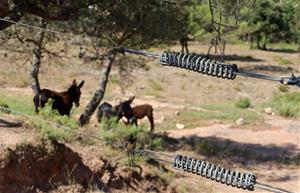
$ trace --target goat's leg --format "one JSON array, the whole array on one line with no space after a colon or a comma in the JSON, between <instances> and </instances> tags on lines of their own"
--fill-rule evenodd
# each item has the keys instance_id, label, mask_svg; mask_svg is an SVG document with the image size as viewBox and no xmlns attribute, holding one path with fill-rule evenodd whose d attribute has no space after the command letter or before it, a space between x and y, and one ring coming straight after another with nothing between
<instances>
[{"instance_id":1,"label":"goat's leg","mask_svg":"<svg viewBox=\"0 0 300 193\"><path fill-rule=\"evenodd\" d=\"M49 101L47 100L51 97L45 96L45 94L41 94L39 100L40 101L40 105L42 108L46 106L44 105ZM53 108L54 100L53 102L52 106Z\"/></svg>"},{"instance_id":2,"label":"goat's leg","mask_svg":"<svg viewBox=\"0 0 300 193\"><path fill-rule=\"evenodd\" d=\"M99 110L97 114L97 120L100 124L101 122L102 116L102 112Z\"/></svg>"},{"instance_id":3,"label":"goat's leg","mask_svg":"<svg viewBox=\"0 0 300 193\"><path fill-rule=\"evenodd\" d=\"M152 133L154 130L154 123L153 112L151 111L147 116L149 120L150 124L150 132Z\"/></svg>"},{"instance_id":4,"label":"goat's leg","mask_svg":"<svg viewBox=\"0 0 300 193\"><path fill-rule=\"evenodd\" d=\"M116 120L116 123L119 123L120 119L122 119L122 116L118 116Z\"/></svg>"},{"instance_id":5,"label":"goat's leg","mask_svg":"<svg viewBox=\"0 0 300 193\"><path fill-rule=\"evenodd\" d=\"M136 118L134 121L134 123L138 128L138 123Z\"/></svg>"}]
</instances>

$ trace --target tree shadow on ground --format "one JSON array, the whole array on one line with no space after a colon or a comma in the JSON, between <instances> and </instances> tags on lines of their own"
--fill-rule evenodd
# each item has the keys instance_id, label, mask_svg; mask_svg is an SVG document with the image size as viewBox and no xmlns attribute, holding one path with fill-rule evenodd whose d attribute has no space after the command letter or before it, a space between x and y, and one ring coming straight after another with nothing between
<instances>
[{"instance_id":1,"label":"tree shadow on ground","mask_svg":"<svg viewBox=\"0 0 300 193\"><path fill-rule=\"evenodd\" d=\"M0 119L0 127L5 127L10 128L21 127L22 126L22 122L10 122L3 119Z\"/></svg>"},{"instance_id":2,"label":"tree shadow on ground","mask_svg":"<svg viewBox=\"0 0 300 193\"><path fill-rule=\"evenodd\" d=\"M269 48L261 51L265 51L271 52L284 53L292 53L290 54L294 53L298 53L300 52L294 49L290 49L278 48Z\"/></svg>"},{"instance_id":3,"label":"tree shadow on ground","mask_svg":"<svg viewBox=\"0 0 300 193\"><path fill-rule=\"evenodd\" d=\"M163 134L159 136L162 140L164 149L169 152L181 150L189 150L201 155L208 157L210 159L215 159L228 161L231 163L238 163L244 165L262 164L268 162L274 162L284 164L300 164L300 158L299 149L295 145L289 144L284 146L268 145L241 143L230 140L217 137L201 137L192 135L192 136L177 139L169 137Z\"/></svg>"},{"instance_id":4,"label":"tree shadow on ground","mask_svg":"<svg viewBox=\"0 0 300 193\"><path fill-rule=\"evenodd\" d=\"M294 71L295 70L291 67L287 67L289 66L285 67L272 65L265 65L259 64L261 65L253 65L244 67L240 67L239 70L244 71L262 71L279 72L290 73Z\"/></svg>"},{"instance_id":5,"label":"tree shadow on ground","mask_svg":"<svg viewBox=\"0 0 300 193\"><path fill-rule=\"evenodd\" d=\"M264 60L257 58L255 58L251 56L244 56L233 54L229 55L223 55L225 56L217 55L209 55L208 57L211 59L217 60L220 61L220 60L227 61L234 61L251 62L263 62Z\"/></svg>"}]
</instances>

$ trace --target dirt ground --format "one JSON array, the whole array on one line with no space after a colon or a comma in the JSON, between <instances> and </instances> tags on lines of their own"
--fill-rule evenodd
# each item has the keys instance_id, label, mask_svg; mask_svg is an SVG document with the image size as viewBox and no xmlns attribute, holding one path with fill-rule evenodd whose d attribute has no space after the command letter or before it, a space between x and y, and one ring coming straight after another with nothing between
<instances>
[{"instance_id":1,"label":"dirt ground","mask_svg":"<svg viewBox=\"0 0 300 193\"><path fill-rule=\"evenodd\" d=\"M207 127L203 127L181 130L172 130L168 132L170 136L179 139L184 138L195 137L219 139L233 141L241 148L245 148L246 145L249 152L253 151L257 154L267 155L271 157L284 156L287 154L292 154L296 155L300 149L299 121L291 121L276 117L271 117L266 121L275 121L264 128L258 128L245 130L229 124L217 124ZM300 189L300 168L297 166L283 166L282 164L270 163L265 164L254 164L247 167L247 171L256 174L259 182L271 184L276 187L284 188L291 191L298 192ZM225 192L229 191L232 192L240 192L232 188L225 188L217 184L213 189L213 191L220 192L220 191ZM275 123L278 121L285 124L282 126ZM214 186L212 183L206 182L212 186ZM266 192L258 190L254 192ZM236 168L242 167L240 166Z\"/></svg>"},{"instance_id":2,"label":"dirt ground","mask_svg":"<svg viewBox=\"0 0 300 193\"><path fill-rule=\"evenodd\" d=\"M185 154L212 161L220 165L256 174L259 182L265 183L294 192L300 192L300 167L296 164L285 164L283 157L292 158L300 154L300 118L285 118L276 114L272 115L266 113L261 105L271 100L274 95L280 93L278 88L279 84L273 82L241 77L237 77L236 80L223 80L179 69L162 67L154 60L145 60L149 70L134 69L125 92L124 93L118 83L109 83L105 100L115 104L120 99L125 99L132 95L136 96L133 105L148 103L154 107L155 122L162 125L168 119L174 122L173 127L165 132L157 128L156 133L165 135L179 142L183 140L189 141L200 141L207 140L224 146L228 144L232 148L243 152L246 157L240 156L235 156L231 159L205 156L198 152L192 145L167 152L174 154ZM237 63L242 69L277 75L289 75L293 72L299 75L300 67L300 58L296 53L250 50L247 45L229 45L226 49L227 62ZM205 111L200 105L235 101L245 96L251 100L252 110L258 113L263 119L245 126L232 121L213 120L192 128L177 129L175 125L177 113L191 110L196 111ZM42 86L59 90L64 90L71 82L73 78L87 81L82 90L81 106L78 111L82 110L87 103L98 83L98 64L89 64L81 62L75 56L70 59L62 59L58 65L46 65L42 67L40 77ZM14 57L9 52L8 57L0 56L1 60L0 67L0 93L8 95L31 97L32 92L26 80L30 69L30 62L17 61L16 68L10 67ZM169 185L179 192L199 192L208 193L243 192L242 190L230 187L196 176L178 171L174 171L175 176ZM32 143L36 138L36 131L28 125L13 127L8 127L6 121L13 123L23 120L21 117L0 113L0 150L20 144ZM82 158L85 165L96 170L98 162L96 156L88 156L89 151L98 152L101 157L101 152L97 151L97 146L84 146L73 144L69 147ZM192 43L190 51L205 54L207 49L207 45L202 45L198 43ZM278 57L290 60L292 64L278 65ZM18 80L9 81L13 73L18 73ZM299 92L299 88L290 87L288 92ZM118 77L117 68L112 71L112 77ZM142 187L146 189L151 181L146 181ZM179 46L174 46L169 50L179 50ZM91 125L98 125L93 117ZM148 124L147 120L143 120L143 124ZM63 185L60 190L55 190L64 192ZM160 188L160 192L164 192L165 188ZM260 189L253 192L265 192ZM6 51L0 50L1 55ZM158 187L164 183L157 183ZM120 191L126 192L126 188ZM78 117L77 113L73 118Z\"/></svg>"}]
</instances>

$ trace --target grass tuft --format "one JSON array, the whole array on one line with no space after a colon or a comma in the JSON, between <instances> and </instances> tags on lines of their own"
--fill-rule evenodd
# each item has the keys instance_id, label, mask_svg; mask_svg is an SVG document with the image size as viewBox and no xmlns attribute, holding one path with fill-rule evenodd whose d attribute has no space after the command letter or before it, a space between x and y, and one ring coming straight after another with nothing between
<instances>
[{"instance_id":1,"label":"grass tuft","mask_svg":"<svg viewBox=\"0 0 300 193\"><path fill-rule=\"evenodd\" d=\"M293 62L280 56L275 56L274 59L279 65L288 65L293 64Z\"/></svg>"},{"instance_id":2,"label":"grass tuft","mask_svg":"<svg viewBox=\"0 0 300 193\"><path fill-rule=\"evenodd\" d=\"M286 93L288 94L278 95L280 96L275 96L270 103L270 106L274 108L281 116L290 117L300 117L300 93Z\"/></svg>"},{"instance_id":3,"label":"grass tuft","mask_svg":"<svg viewBox=\"0 0 300 193\"><path fill-rule=\"evenodd\" d=\"M244 109L249 108L251 104L250 99L246 98L243 98L239 100L235 105L236 107Z\"/></svg>"},{"instance_id":4,"label":"grass tuft","mask_svg":"<svg viewBox=\"0 0 300 193\"><path fill-rule=\"evenodd\" d=\"M0 93L0 104L1 104L14 110L19 111L26 114L33 115L34 115L35 111L34 110L34 106L32 100L33 99L29 96L24 96L20 97L20 95L15 96L17 95L4 94Z\"/></svg>"},{"instance_id":5,"label":"grass tuft","mask_svg":"<svg viewBox=\"0 0 300 193\"><path fill-rule=\"evenodd\" d=\"M0 99L0 107L7 108L9 108L9 106L2 101ZM11 112L5 109L0 109L0 112L7 114L11 114L9 113Z\"/></svg>"},{"instance_id":6,"label":"grass tuft","mask_svg":"<svg viewBox=\"0 0 300 193\"><path fill-rule=\"evenodd\" d=\"M161 82L158 81L153 79L149 79L148 81L148 85L149 85L145 91L145 95L150 95L158 97L163 97L162 92L165 90L162 85Z\"/></svg>"},{"instance_id":7,"label":"grass tuft","mask_svg":"<svg viewBox=\"0 0 300 193\"><path fill-rule=\"evenodd\" d=\"M163 91L164 90L162 86L158 81L151 79L150 78L149 83L151 88L156 91Z\"/></svg>"},{"instance_id":8,"label":"grass tuft","mask_svg":"<svg viewBox=\"0 0 300 193\"><path fill-rule=\"evenodd\" d=\"M119 81L119 77L118 76L114 74L115 75L111 75L110 80L111 83L114 84L119 84L120 82Z\"/></svg>"},{"instance_id":9,"label":"grass tuft","mask_svg":"<svg viewBox=\"0 0 300 193\"><path fill-rule=\"evenodd\" d=\"M278 88L280 90L278 91L284 92L288 92L289 88L287 85L281 84L280 84Z\"/></svg>"}]
</instances>

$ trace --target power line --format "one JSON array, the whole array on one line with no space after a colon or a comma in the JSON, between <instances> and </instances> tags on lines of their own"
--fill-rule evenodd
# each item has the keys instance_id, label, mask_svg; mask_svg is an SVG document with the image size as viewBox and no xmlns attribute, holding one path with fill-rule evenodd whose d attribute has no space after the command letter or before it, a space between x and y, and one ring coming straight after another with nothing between
<instances>
[{"instance_id":1,"label":"power line","mask_svg":"<svg viewBox=\"0 0 300 193\"><path fill-rule=\"evenodd\" d=\"M135 153L144 156L154 159L164 164L166 164L178 170L195 174L221 183L246 190L255 190L255 188L271 192L278 193L293 193L293 192L266 184L262 183L256 181L256 175L249 173L245 173L229 169L224 168L203 160L198 160L191 157L179 155L173 156L165 153L148 150L136 150Z\"/></svg>"},{"instance_id":2,"label":"power line","mask_svg":"<svg viewBox=\"0 0 300 193\"><path fill-rule=\"evenodd\" d=\"M34 120L41 121L55 126L59 128L62 128L63 130L72 132L86 137L91 138L98 140L102 142L103 139L100 138L92 134L75 130L69 127L65 126L62 125L55 122L44 119L34 116L28 114L15 110L1 106L0 105L0 109L14 113L31 119Z\"/></svg>"},{"instance_id":3,"label":"power line","mask_svg":"<svg viewBox=\"0 0 300 193\"><path fill-rule=\"evenodd\" d=\"M11 23L18 25L27 27L40 30L48 32L66 35L70 35L69 34L62 32L51 29L44 28L33 25L28 24L19 22L16 22L12 20L1 18L0 19L2 21L3 21Z\"/></svg>"},{"instance_id":4,"label":"power line","mask_svg":"<svg viewBox=\"0 0 300 193\"><path fill-rule=\"evenodd\" d=\"M283 189L271 186L267 184L257 182L256 187L260 189L265 190L276 193L294 193Z\"/></svg>"},{"instance_id":5,"label":"power line","mask_svg":"<svg viewBox=\"0 0 300 193\"><path fill-rule=\"evenodd\" d=\"M300 87L300 76L297 77L293 74L290 76L277 77L261 74L250 72L242 71L238 70L236 65L230 65L217 61L206 58L200 56L201 60L196 64L197 55L193 54L193 55L171 52L165 52L161 54L143 51L144 50L138 50L123 48L123 52L127 52L133 54L141 55L149 57L160 58L160 63L164 65L170 66L179 67L191 70L191 69L195 71L190 64L196 65L200 64L199 67L203 66L201 73L218 77L218 73L220 73L222 78L231 77L228 79L234 79L236 75L267 80L281 82L279 83L290 85L294 85ZM13 23L19 25L49 32L54 33L66 35L71 35L69 34L50 29L47 29L32 25L13 21L11 20L0 18L0 20ZM232 68L231 73L226 71L228 67ZM167 59L169 61L162 61ZM211 67L216 66L215 69ZM108 45L104 47L109 47ZM217 69L220 67L222 69ZM227 74L231 74L230 76ZM213 74L216 73L216 75Z\"/></svg>"},{"instance_id":6,"label":"power line","mask_svg":"<svg viewBox=\"0 0 300 193\"><path fill-rule=\"evenodd\" d=\"M226 64L222 62L217 61L213 59L207 58L197 54L186 54L178 52L165 51L160 54L139 50L130 49L126 48L123 48L124 52L127 52L132 54L141 55L149 57L159 58L159 63L165 66L176 67L194 71L200 73L219 78L233 80L235 79L237 75L241 76L261 79L279 82L282 84L296 86L300 87L300 76L296 77L293 73L291 76L286 76L278 77L262 74L251 72L243 71L239 70L237 64Z\"/></svg>"}]
</instances>

